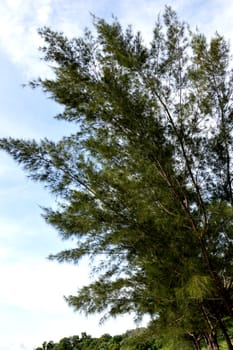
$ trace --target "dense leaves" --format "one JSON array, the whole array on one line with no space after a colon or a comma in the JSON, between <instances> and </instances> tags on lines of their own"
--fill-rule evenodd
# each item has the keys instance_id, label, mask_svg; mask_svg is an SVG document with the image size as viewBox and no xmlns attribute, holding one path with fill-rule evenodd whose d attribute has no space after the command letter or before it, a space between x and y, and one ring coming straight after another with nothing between
<instances>
[{"instance_id":1,"label":"dense leaves","mask_svg":"<svg viewBox=\"0 0 233 350\"><path fill-rule=\"evenodd\" d=\"M166 7L162 20L156 22L150 46L145 45L139 33L135 34L130 26L124 31L117 19L110 24L103 19L93 18L97 36L87 30L82 38L68 40L62 33L55 33L46 27L40 31L46 45L42 49L45 58L54 68L54 78L31 82L32 86L39 86L53 99L64 107L64 111L55 118L73 122L75 132L56 143L45 139L39 142L8 138L0 140L0 147L7 152L28 171L30 177L34 180L43 182L58 198L57 208L48 208L43 211L47 222L57 228L63 239L73 238L77 244L74 248L51 255L52 259L77 263L84 256L89 256L95 276L93 282L79 290L76 295L67 297L67 302L77 310L87 313L105 312L104 318L133 311L139 319L148 313L152 318L151 327L162 334L165 343L171 333L174 343L169 347L183 349L193 347L199 350L201 341L205 341L211 349L218 349L216 334L221 330L229 349L233 349L227 332L228 324L233 318L233 285L232 172L233 123L232 98L233 76L229 46L222 36L217 34L209 41L199 32L192 33L186 24L179 21L176 14L170 7Z\"/></svg>"},{"instance_id":2,"label":"dense leaves","mask_svg":"<svg viewBox=\"0 0 233 350\"><path fill-rule=\"evenodd\" d=\"M157 348L155 339L153 338L148 339L145 328L138 328L140 329L131 330L121 335L112 336L108 334L105 334L98 338L91 337L91 336L86 334L85 332L81 333L81 336L75 336L62 338L57 344L52 341L44 342L41 347L36 348L36 350L94 350L92 349L99 350L159 350L159 344Z\"/></svg>"}]
</instances>

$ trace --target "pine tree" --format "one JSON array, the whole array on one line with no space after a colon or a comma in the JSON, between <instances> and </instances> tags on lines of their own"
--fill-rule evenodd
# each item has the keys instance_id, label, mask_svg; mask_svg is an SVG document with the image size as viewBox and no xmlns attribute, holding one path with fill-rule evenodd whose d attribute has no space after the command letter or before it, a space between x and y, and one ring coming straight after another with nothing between
<instances>
[{"instance_id":1,"label":"pine tree","mask_svg":"<svg viewBox=\"0 0 233 350\"><path fill-rule=\"evenodd\" d=\"M45 139L39 142L8 138L0 140L0 147L11 155L18 163L22 164L33 180L43 182L59 198L58 209L44 208L44 219L56 228L64 239L76 238L77 247L54 254L51 259L76 263L84 256L95 260L93 271L98 277L90 284L79 290L77 294L67 297L68 304L88 314L105 311L106 317L134 311L139 318L148 313L162 323L167 319L167 330L173 330L173 336L189 346L191 338L197 350L199 339L209 339L218 329L224 316L233 319L232 290L233 231L232 156L232 96L233 76L229 46L221 35L217 34L208 42L204 35L198 32L192 33L186 24L179 21L176 14L170 7L166 7L162 20L157 20L150 46L146 47L139 32L135 34L130 26L124 31L116 18L111 24L102 19L94 18L97 36L86 30L83 37L70 40L60 33L45 28L39 31L45 42L44 59L54 66L55 78L31 82L32 87L40 86L52 99L64 107L64 111L55 118L74 123L74 133L56 143Z\"/></svg>"}]
</instances>

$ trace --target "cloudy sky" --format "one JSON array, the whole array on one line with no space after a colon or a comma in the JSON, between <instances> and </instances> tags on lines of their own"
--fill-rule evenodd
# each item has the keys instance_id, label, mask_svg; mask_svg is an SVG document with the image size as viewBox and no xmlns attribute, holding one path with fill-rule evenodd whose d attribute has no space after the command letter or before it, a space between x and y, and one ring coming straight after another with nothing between
<instances>
[{"instance_id":1,"label":"cloudy sky","mask_svg":"<svg viewBox=\"0 0 233 350\"><path fill-rule=\"evenodd\" d=\"M102 326L98 325L98 317L87 318L72 311L63 300L63 295L74 293L77 288L88 282L88 267L85 261L78 267L59 264L45 260L49 253L54 253L64 248L65 243L60 240L56 232L45 224L41 216L40 206L45 206L52 202L52 198L39 184L31 183L20 168L4 153L0 153L0 274L1 281L0 294L0 350L31 350L47 339L56 341L65 336L79 334L84 331L96 337L107 332L113 334L120 333L135 326L131 316L107 322ZM45 137L56 139L69 132L69 126L52 118L60 108L39 91L32 91L28 88L22 88L22 84L31 79L49 74L49 69L40 59L40 54L37 49L42 44L37 34L37 28L45 26L64 32L69 36L80 36L85 26L91 27L90 12L109 20L114 13L124 25L129 23L142 32L148 41L157 14L163 11L165 4L172 5L182 19L188 21L193 28L197 27L209 36L217 30L231 41L233 34L233 6L227 0L179 0L167 2L160 0L121 0L115 1L97 0L0 0L0 137L10 136L39 139Z\"/></svg>"}]
</instances>

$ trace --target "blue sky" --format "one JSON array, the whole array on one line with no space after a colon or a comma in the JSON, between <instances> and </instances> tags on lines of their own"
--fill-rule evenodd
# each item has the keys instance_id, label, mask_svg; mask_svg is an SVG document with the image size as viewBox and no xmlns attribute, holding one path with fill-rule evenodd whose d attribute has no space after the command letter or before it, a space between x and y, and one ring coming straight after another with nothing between
<instances>
[{"instance_id":1,"label":"blue sky","mask_svg":"<svg viewBox=\"0 0 233 350\"><path fill-rule=\"evenodd\" d=\"M97 336L107 332L113 334L120 333L134 327L133 315L107 322L103 326L99 326L99 317L85 317L74 312L68 307L63 299L63 295L74 293L77 288L88 282L88 266L85 260L77 267L69 265L61 265L45 260L49 253L59 251L69 244L60 240L56 232L42 221L40 207L51 204L53 199L40 185L30 182L20 168L5 153L0 153L0 274L1 278L0 299L0 350L28 350L40 345L45 340L58 340L62 337L85 332ZM98 0L0 0L0 9L0 137L11 136L22 138L32 138L39 139L45 137L56 139L69 131L70 126L62 122L55 121L52 117L59 111L59 107L39 91L22 88L22 84L33 78L50 74L48 67L39 59L40 55L37 49L42 43L37 34L37 28L45 25L64 32L69 36L80 35L85 26L91 27L90 12L109 20L112 14L116 15L123 25L133 24L135 28L141 30L146 40L149 41L154 22L158 13L163 11L165 4L171 4L181 18L190 23L193 28L197 26L210 37L216 30L230 40L233 35L233 5L225 0L193 1L181 0L166 2L162 0L153 1L147 0L120 0L116 1Z\"/></svg>"}]
</instances>

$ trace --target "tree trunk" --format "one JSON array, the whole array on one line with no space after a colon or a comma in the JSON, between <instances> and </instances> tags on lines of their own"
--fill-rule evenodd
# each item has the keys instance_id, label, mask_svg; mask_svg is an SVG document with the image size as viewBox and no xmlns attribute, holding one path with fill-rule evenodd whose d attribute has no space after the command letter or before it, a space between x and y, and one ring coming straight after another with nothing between
<instances>
[{"instance_id":1,"label":"tree trunk","mask_svg":"<svg viewBox=\"0 0 233 350\"><path fill-rule=\"evenodd\" d=\"M209 350L220 350L219 347L217 340L217 337L215 332L211 332L207 334L206 335L206 342Z\"/></svg>"},{"instance_id":2,"label":"tree trunk","mask_svg":"<svg viewBox=\"0 0 233 350\"><path fill-rule=\"evenodd\" d=\"M205 316L206 321L209 326L209 332L206 333L205 336L206 343L208 347L209 350L219 350L219 347L217 339L217 335L215 331L215 327L213 325L210 319L204 306L203 304L201 307L201 308L204 318Z\"/></svg>"},{"instance_id":3,"label":"tree trunk","mask_svg":"<svg viewBox=\"0 0 233 350\"><path fill-rule=\"evenodd\" d=\"M193 345L195 350L201 350L201 347L198 339L194 337L193 336L192 342L193 340Z\"/></svg>"},{"instance_id":4,"label":"tree trunk","mask_svg":"<svg viewBox=\"0 0 233 350\"><path fill-rule=\"evenodd\" d=\"M219 322L219 326L225 339L228 349L229 350L233 350L233 346L230 338L224 325L221 319L219 319L218 322Z\"/></svg>"}]
</instances>

